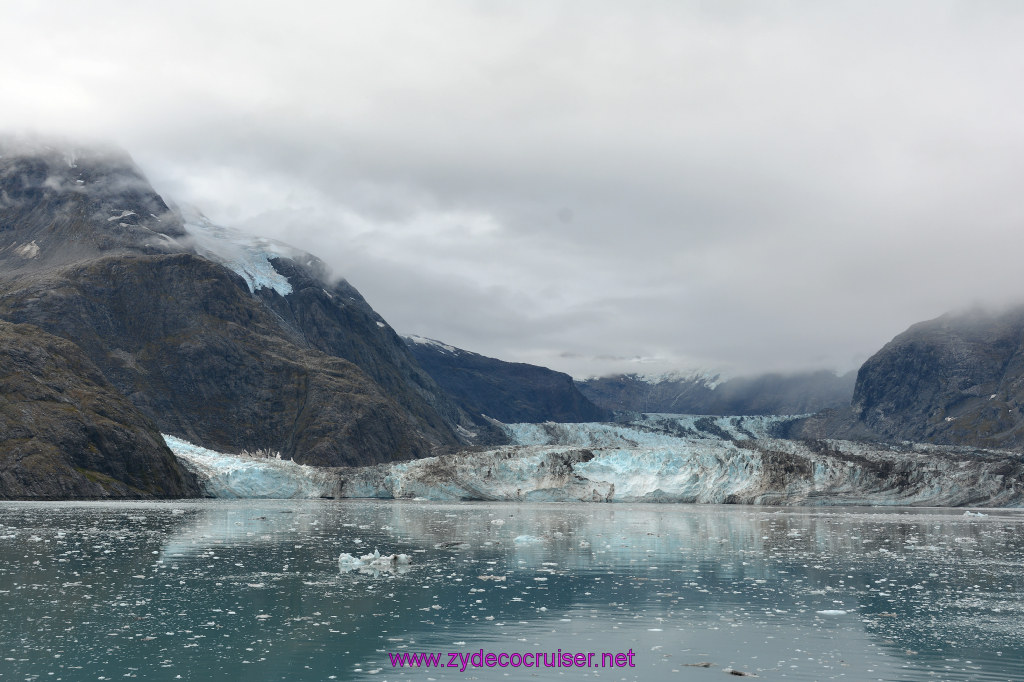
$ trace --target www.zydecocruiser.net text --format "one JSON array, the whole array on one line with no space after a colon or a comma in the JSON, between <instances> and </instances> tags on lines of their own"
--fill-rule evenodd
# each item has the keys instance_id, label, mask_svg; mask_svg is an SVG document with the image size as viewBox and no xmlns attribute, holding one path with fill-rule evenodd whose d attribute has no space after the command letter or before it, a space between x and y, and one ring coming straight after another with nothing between
<instances>
[{"instance_id":1,"label":"www.zydecocruiser.net text","mask_svg":"<svg viewBox=\"0 0 1024 682\"><path fill-rule=\"evenodd\" d=\"M473 652L397 653L388 653L392 667L455 668L464 673L468 668L495 667L534 668L538 667L583 668L602 668L635 667L634 658L635 652L631 649L626 652L564 652L560 649L552 652L486 652L481 649Z\"/></svg>"}]
</instances>

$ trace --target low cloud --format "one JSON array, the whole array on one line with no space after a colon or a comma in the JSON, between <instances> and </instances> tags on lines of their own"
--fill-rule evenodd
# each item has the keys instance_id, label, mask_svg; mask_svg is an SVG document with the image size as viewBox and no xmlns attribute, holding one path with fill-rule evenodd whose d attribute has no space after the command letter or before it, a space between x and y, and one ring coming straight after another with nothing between
<instances>
[{"instance_id":1,"label":"low cloud","mask_svg":"<svg viewBox=\"0 0 1024 682\"><path fill-rule=\"evenodd\" d=\"M361 5L327 3L292 12L276 3L180 3L169 9L120 2L68 3L60 13L25 3L2 9L0 77L6 88L0 127L112 140L130 151L167 199L196 206L216 221L265 234L315 253L356 286L395 328L511 360L533 361L584 376L636 366L705 367L734 372L812 368L851 369L912 322L978 301L996 304L1023 298L1024 272L1016 262L1024 244L1018 183L1024 163L1019 74L1024 64L1024 9L996 2L818 3L644 3L527 2L504 6L464 2L384 2Z\"/></svg>"}]
</instances>

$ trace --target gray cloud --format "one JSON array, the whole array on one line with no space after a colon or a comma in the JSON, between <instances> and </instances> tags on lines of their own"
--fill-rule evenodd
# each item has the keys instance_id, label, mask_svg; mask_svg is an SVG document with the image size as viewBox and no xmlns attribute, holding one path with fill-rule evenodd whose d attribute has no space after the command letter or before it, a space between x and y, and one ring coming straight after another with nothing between
<instances>
[{"instance_id":1,"label":"gray cloud","mask_svg":"<svg viewBox=\"0 0 1024 682\"><path fill-rule=\"evenodd\" d=\"M1003 1L786 3L415 2L327 3L181 2L162 7L108 0L99 3L15 4L0 11L0 79L6 92L0 127L113 140L128 149L167 198L195 205L217 221L257 231L317 253L358 288L394 327L508 359L531 361L578 373L702 366L736 372L810 367L851 368L909 324L976 301L998 304L1023 297L1024 275L1016 256L1024 245L1024 211L1016 185L1024 164L1019 75L1024 65L1024 8Z\"/></svg>"}]
</instances>

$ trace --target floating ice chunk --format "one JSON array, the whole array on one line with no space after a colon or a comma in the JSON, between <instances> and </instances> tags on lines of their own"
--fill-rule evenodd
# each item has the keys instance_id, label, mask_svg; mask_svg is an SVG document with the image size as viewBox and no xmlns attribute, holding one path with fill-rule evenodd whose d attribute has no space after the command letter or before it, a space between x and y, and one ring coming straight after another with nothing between
<instances>
[{"instance_id":1,"label":"floating ice chunk","mask_svg":"<svg viewBox=\"0 0 1024 682\"><path fill-rule=\"evenodd\" d=\"M339 557L339 567L343 570L352 570L362 565L362 561L358 558L348 553L342 553Z\"/></svg>"},{"instance_id":2,"label":"floating ice chunk","mask_svg":"<svg viewBox=\"0 0 1024 682\"><path fill-rule=\"evenodd\" d=\"M356 557L348 553L342 553L339 557L339 571L344 572L349 572L357 569L364 572L392 572L404 570L413 562L408 554L394 554L382 555L375 549L374 553Z\"/></svg>"},{"instance_id":3,"label":"floating ice chunk","mask_svg":"<svg viewBox=\"0 0 1024 682\"><path fill-rule=\"evenodd\" d=\"M520 535L514 538L513 542L516 544L529 544L542 543L543 539L539 537L531 535L526 534Z\"/></svg>"},{"instance_id":4,"label":"floating ice chunk","mask_svg":"<svg viewBox=\"0 0 1024 682\"><path fill-rule=\"evenodd\" d=\"M989 515L984 513L978 512L972 512L968 510L964 512L963 516L970 517L985 517Z\"/></svg>"},{"instance_id":5,"label":"floating ice chunk","mask_svg":"<svg viewBox=\"0 0 1024 682\"><path fill-rule=\"evenodd\" d=\"M489 522L493 525L498 526L504 525L505 521L502 519L494 519Z\"/></svg>"},{"instance_id":6,"label":"floating ice chunk","mask_svg":"<svg viewBox=\"0 0 1024 682\"><path fill-rule=\"evenodd\" d=\"M828 609L824 610L819 610L815 612L820 615L833 616L840 616L847 615L848 611L844 610L834 609Z\"/></svg>"}]
</instances>

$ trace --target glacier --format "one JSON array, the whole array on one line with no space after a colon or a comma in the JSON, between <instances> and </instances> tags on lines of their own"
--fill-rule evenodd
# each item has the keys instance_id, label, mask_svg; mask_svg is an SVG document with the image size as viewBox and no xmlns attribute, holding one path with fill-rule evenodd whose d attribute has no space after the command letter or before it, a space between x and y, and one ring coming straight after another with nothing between
<instances>
[{"instance_id":1,"label":"glacier","mask_svg":"<svg viewBox=\"0 0 1024 682\"><path fill-rule=\"evenodd\" d=\"M287 278L276 270L271 261L276 258L289 258L298 260L304 256L308 260L312 257L286 244L269 239L251 236L234 229L214 224L195 209L183 209L182 214L185 227L198 254L226 266L244 279L252 293L261 288L272 289L282 296L292 293L292 287Z\"/></svg>"},{"instance_id":2,"label":"glacier","mask_svg":"<svg viewBox=\"0 0 1024 682\"><path fill-rule=\"evenodd\" d=\"M440 501L483 500L558 502L657 502L774 505L867 505L1024 507L1024 459L1019 453L911 443L885 444L835 440L788 440L774 436L789 417L707 417L687 415L647 415L627 423L557 423L504 425L514 445L355 468L316 468L275 460L225 455L200 448L167 436L171 449L205 480L208 494L215 497L417 498Z\"/></svg>"},{"instance_id":3,"label":"glacier","mask_svg":"<svg viewBox=\"0 0 1024 682\"><path fill-rule=\"evenodd\" d=\"M292 461L256 456L226 454L207 449L167 434L162 434L164 440L173 453L202 481L206 494L212 497L230 499L296 499L334 497L338 494L338 478L332 469L307 466Z\"/></svg>"}]
</instances>

